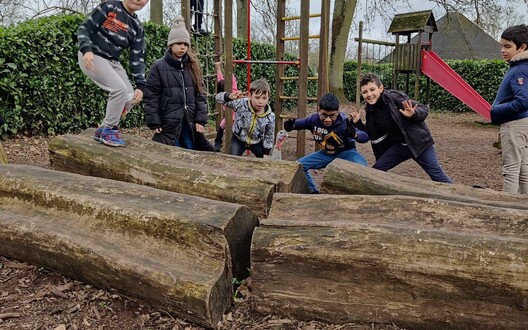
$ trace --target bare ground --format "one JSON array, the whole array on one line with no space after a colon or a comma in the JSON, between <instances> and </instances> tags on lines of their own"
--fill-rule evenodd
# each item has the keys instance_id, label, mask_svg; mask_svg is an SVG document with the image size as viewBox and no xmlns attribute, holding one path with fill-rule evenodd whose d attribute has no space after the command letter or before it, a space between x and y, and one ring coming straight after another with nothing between
<instances>
[{"instance_id":1,"label":"bare ground","mask_svg":"<svg viewBox=\"0 0 528 330\"><path fill-rule=\"evenodd\" d=\"M176 318L167 311L157 310L108 289L97 288L39 267L0 256L0 329L152 329L197 330L202 328ZM475 114L442 114L432 113L427 121L436 141L436 148L441 164L456 183L480 186L501 191L502 184L500 151L492 146L498 139L498 127L482 125L483 120ZM306 322L270 315L259 315L252 311L250 285L242 285L241 294L217 329L300 329L304 330L371 329L400 329L395 325L357 324L335 325L312 321ZM47 144L50 138L36 137L18 137L2 142L10 164L27 164L50 168ZM398 174L427 179L424 171L411 160L392 170ZM285 144L282 154L284 159L295 160L296 139L293 133ZM359 151L365 155L371 166L374 160L369 144L358 145ZM140 135L148 138L150 134L147 129L130 129L124 133ZM315 150L308 132L306 142L306 151ZM322 171L316 171L316 181L321 181Z\"/></svg>"}]
</instances>

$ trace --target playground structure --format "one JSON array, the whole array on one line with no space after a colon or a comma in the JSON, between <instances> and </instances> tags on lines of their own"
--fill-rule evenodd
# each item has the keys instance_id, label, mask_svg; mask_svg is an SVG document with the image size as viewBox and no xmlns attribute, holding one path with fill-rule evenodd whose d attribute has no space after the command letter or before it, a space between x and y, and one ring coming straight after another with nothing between
<instances>
[{"instance_id":1,"label":"playground structure","mask_svg":"<svg viewBox=\"0 0 528 330\"><path fill-rule=\"evenodd\" d=\"M432 80L442 87L470 108L489 121L491 105L443 60L432 50L432 34L438 30L432 11L422 11L395 15L388 30L396 37L396 42L392 43L366 39L362 39L362 23L360 23L359 36L356 40L359 48L358 55L358 64L356 98L356 102L359 103L359 82L361 75L362 45L382 45L395 48L390 59L393 65L392 89L402 89L398 85L400 73L405 75L405 91L409 93L409 75L413 73L416 77L414 87L414 99L419 101L419 78L422 73L427 76L426 98L425 103L429 103L430 95L430 81ZM417 42L411 43L411 34L417 34ZM427 40L422 39L423 32L428 34ZM407 38L405 43L399 42L402 36Z\"/></svg>"},{"instance_id":2,"label":"playground structure","mask_svg":"<svg viewBox=\"0 0 528 330\"><path fill-rule=\"evenodd\" d=\"M212 17L213 22L214 54L199 54L200 57L214 57L218 62L222 53L225 57L224 75L226 91L231 93L234 64L247 65L247 87L251 81L251 64L268 64L277 66L275 82L269 82L275 86L275 98L274 109L276 116L276 133L281 129L283 119L291 117L283 114L284 102L291 100L297 101L297 114L294 118L304 118L307 114L307 105L309 101L315 101L328 91L328 49L330 0L321 0L321 13L310 13L310 1L301 1L300 16L286 16L286 0L279 0L277 8L276 57L275 61L264 61L251 59L251 39L250 0L247 1L248 18L247 31L247 53L245 59L235 59L233 55L233 7L231 1L224 1L223 20L222 19L222 0L214 0L213 5L213 13L202 13L208 17ZM319 61L317 76L309 76L308 60L310 39L319 39ZM228 109L224 114L217 105L216 118L217 128L222 118L226 118L225 141L225 149L229 151L229 145L232 135L232 110ZM299 42L299 53L296 61L285 61L285 44L290 41ZM189 31L191 31L192 17L196 12L191 10L190 0L183 0L182 5L182 13ZM300 130L297 134L297 159L305 155L305 132ZM300 22L299 36L286 36L286 22L297 20ZM285 95L285 82L295 80L298 84L298 95ZM311 18L320 18L320 31L318 35L310 35L310 22ZM317 80L317 97L309 97L307 91L309 80ZM288 64L298 67L298 76L285 76L285 68ZM205 79L210 78L217 75L205 75ZM224 34L222 38L222 25Z\"/></svg>"}]
</instances>

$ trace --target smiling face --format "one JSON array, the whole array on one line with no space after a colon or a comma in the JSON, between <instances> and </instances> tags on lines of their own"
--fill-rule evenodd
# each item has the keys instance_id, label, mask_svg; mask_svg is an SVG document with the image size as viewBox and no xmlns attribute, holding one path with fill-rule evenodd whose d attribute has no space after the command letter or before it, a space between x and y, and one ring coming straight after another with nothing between
<instances>
[{"instance_id":1,"label":"smiling face","mask_svg":"<svg viewBox=\"0 0 528 330\"><path fill-rule=\"evenodd\" d=\"M501 39L500 41L501 47L501 54L503 59L508 62L517 54L526 51L527 45L523 44L518 48L514 42L505 39Z\"/></svg>"},{"instance_id":2,"label":"smiling face","mask_svg":"<svg viewBox=\"0 0 528 330\"><path fill-rule=\"evenodd\" d=\"M145 5L150 1L148 0L123 0L123 4L126 9L129 13L134 14L138 11L145 7Z\"/></svg>"},{"instance_id":3,"label":"smiling face","mask_svg":"<svg viewBox=\"0 0 528 330\"><path fill-rule=\"evenodd\" d=\"M319 117L320 119L323 123L325 127L327 127L331 126L338 117L339 114L337 110L331 110L319 109Z\"/></svg>"},{"instance_id":4,"label":"smiling face","mask_svg":"<svg viewBox=\"0 0 528 330\"><path fill-rule=\"evenodd\" d=\"M364 85L360 87L361 93L361 94L366 103L372 105L376 103L379 99L382 93L384 88L382 84L379 86L374 82L371 81Z\"/></svg>"}]
</instances>

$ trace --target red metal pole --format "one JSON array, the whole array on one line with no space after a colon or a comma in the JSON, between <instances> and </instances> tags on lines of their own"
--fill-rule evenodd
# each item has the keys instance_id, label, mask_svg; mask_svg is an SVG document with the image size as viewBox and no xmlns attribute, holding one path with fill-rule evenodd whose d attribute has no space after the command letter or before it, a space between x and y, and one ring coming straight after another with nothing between
<instances>
[{"instance_id":1,"label":"red metal pole","mask_svg":"<svg viewBox=\"0 0 528 330\"><path fill-rule=\"evenodd\" d=\"M251 60L251 42L250 38L251 32L250 33L251 21L251 15L250 17L251 12L250 8L251 4L251 0L247 0L247 20L248 24L247 29L247 60ZM250 88L251 82L251 64L249 61L247 64L247 90L251 89Z\"/></svg>"}]
</instances>

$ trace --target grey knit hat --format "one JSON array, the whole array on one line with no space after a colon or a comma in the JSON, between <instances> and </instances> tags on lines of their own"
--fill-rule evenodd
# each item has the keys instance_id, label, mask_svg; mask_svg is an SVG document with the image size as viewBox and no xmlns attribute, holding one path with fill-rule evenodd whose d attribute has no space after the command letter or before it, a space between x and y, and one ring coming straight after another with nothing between
<instances>
[{"instance_id":1,"label":"grey knit hat","mask_svg":"<svg viewBox=\"0 0 528 330\"><path fill-rule=\"evenodd\" d=\"M167 46L169 47L174 44L182 42L188 44L189 46L191 45L189 32L187 31L186 26L184 20L182 16L179 16L175 18L169 34L168 39Z\"/></svg>"}]
</instances>

